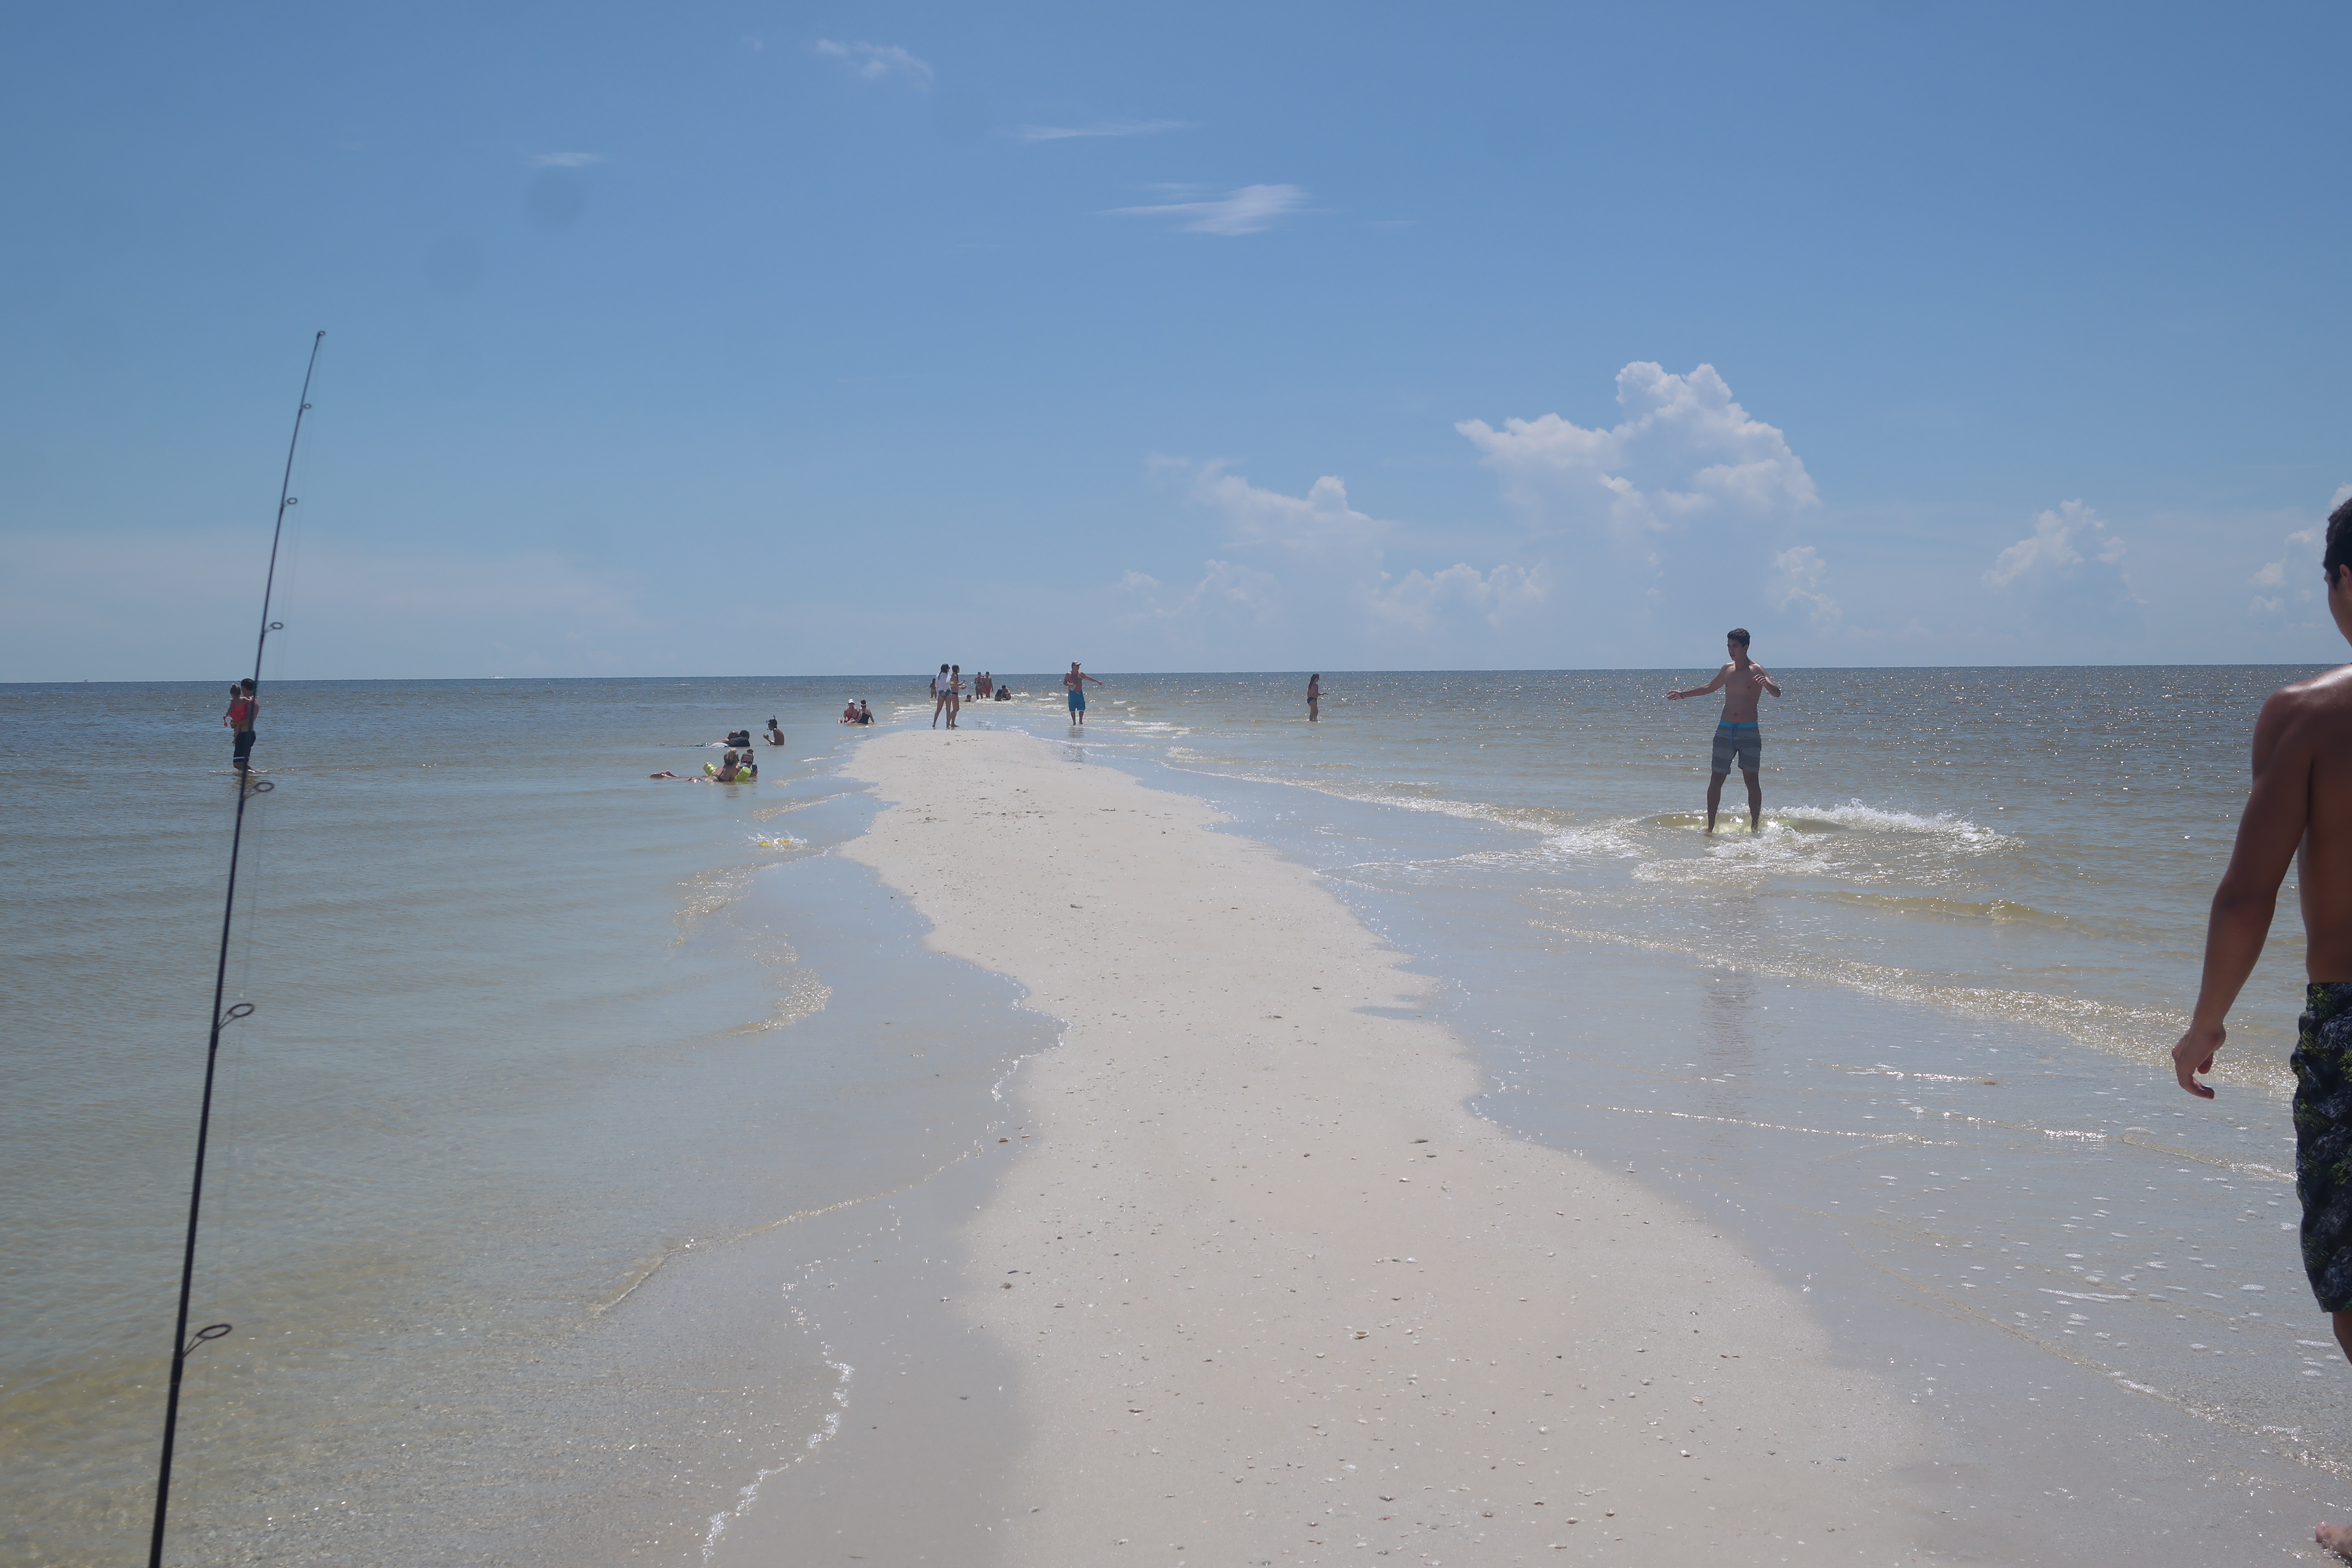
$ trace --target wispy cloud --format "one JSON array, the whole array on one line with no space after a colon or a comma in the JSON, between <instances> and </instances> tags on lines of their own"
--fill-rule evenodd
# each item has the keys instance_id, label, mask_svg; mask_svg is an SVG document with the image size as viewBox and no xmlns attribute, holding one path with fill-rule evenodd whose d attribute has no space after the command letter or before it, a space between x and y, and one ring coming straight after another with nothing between
<instances>
[{"instance_id":1,"label":"wispy cloud","mask_svg":"<svg viewBox=\"0 0 2352 1568\"><path fill-rule=\"evenodd\" d=\"M1240 188L1223 199L1181 202L1108 209L1111 216L1159 216L1188 219L1177 226L1181 231L1233 236L1261 232L1279 217L1300 207L1308 196L1304 188L1288 184L1255 184Z\"/></svg>"},{"instance_id":2,"label":"wispy cloud","mask_svg":"<svg viewBox=\"0 0 2352 1568\"><path fill-rule=\"evenodd\" d=\"M530 166L573 168L588 166L606 162L605 154L580 152L562 152L535 154L529 159Z\"/></svg>"},{"instance_id":3,"label":"wispy cloud","mask_svg":"<svg viewBox=\"0 0 2352 1568\"><path fill-rule=\"evenodd\" d=\"M843 60L853 72L864 80L874 81L898 74L919 85L929 85L935 76L933 67L898 45L878 45L864 41L842 42L821 38L813 46L816 54Z\"/></svg>"},{"instance_id":4,"label":"wispy cloud","mask_svg":"<svg viewBox=\"0 0 2352 1568\"><path fill-rule=\"evenodd\" d=\"M1117 120L1079 126L1025 125L1016 128L1015 134L1024 144L1076 138L1129 137L1158 134L1193 128L1192 122L1167 120L1140 121Z\"/></svg>"},{"instance_id":5,"label":"wispy cloud","mask_svg":"<svg viewBox=\"0 0 2352 1568\"><path fill-rule=\"evenodd\" d=\"M2084 547L2094 550L2100 563L2116 565L2126 552L2126 542L2090 507L2078 500L2067 500L2057 510L2044 510L2035 518L2033 533L2004 548L1982 579L1990 586L2002 589L2021 581L2038 584L2065 575L2085 561Z\"/></svg>"}]
</instances>

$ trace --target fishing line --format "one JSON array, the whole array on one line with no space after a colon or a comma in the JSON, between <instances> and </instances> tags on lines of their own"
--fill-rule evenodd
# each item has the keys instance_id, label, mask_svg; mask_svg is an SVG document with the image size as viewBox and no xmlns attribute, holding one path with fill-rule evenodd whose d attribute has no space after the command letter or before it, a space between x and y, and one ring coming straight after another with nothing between
<instances>
[{"instance_id":1,"label":"fishing line","mask_svg":"<svg viewBox=\"0 0 2352 1568\"><path fill-rule=\"evenodd\" d=\"M237 795L232 826L229 861L180 1283L149 1559L150 1568L162 1568L180 1404L188 1357L196 1347L231 1332L229 1323L211 1323L190 1335L188 1326L204 1181L223 1029L256 1010L249 1001L228 1005L226 997L238 892L237 875L247 807L256 797L275 788L270 779L254 777L247 756L236 762ZM294 464L324 331L315 334L289 445L265 584L252 679L257 696L269 635L283 626L269 619L288 511L299 503L291 491Z\"/></svg>"}]
</instances>

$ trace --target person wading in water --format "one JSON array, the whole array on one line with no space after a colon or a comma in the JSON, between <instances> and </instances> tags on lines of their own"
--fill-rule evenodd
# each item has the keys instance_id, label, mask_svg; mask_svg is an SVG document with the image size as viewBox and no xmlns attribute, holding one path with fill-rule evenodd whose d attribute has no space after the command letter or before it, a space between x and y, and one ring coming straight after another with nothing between
<instances>
[{"instance_id":1,"label":"person wading in water","mask_svg":"<svg viewBox=\"0 0 2352 1568\"><path fill-rule=\"evenodd\" d=\"M1758 719L1759 693L1767 691L1778 698L1782 694L1763 667L1749 660L1750 634L1744 628L1735 627L1726 636L1728 658L1710 682L1702 687L1666 693L1669 701L1725 690L1725 700L1713 743L1711 777L1706 796L1706 834L1714 834L1722 789L1736 757L1747 784L1752 832L1760 830L1762 795L1759 777L1761 740Z\"/></svg>"}]
</instances>

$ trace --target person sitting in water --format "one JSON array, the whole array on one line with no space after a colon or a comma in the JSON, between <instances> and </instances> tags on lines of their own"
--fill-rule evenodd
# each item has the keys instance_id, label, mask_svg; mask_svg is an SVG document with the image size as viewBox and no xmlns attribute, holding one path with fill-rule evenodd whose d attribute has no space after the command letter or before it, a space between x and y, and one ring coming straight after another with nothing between
<instances>
[{"instance_id":1,"label":"person sitting in water","mask_svg":"<svg viewBox=\"0 0 2352 1568\"><path fill-rule=\"evenodd\" d=\"M994 701L1006 701L1012 700L1012 694L1008 689L1001 685L996 688Z\"/></svg>"},{"instance_id":2,"label":"person sitting in water","mask_svg":"<svg viewBox=\"0 0 2352 1568\"><path fill-rule=\"evenodd\" d=\"M768 743L776 746L785 745L785 738L775 718L772 717L768 722Z\"/></svg>"},{"instance_id":3,"label":"person sitting in water","mask_svg":"<svg viewBox=\"0 0 2352 1568\"><path fill-rule=\"evenodd\" d=\"M751 734L749 729L735 731L730 731L726 739L726 745L736 747L749 747L751 743Z\"/></svg>"},{"instance_id":4,"label":"person sitting in water","mask_svg":"<svg viewBox=\"0 0 2352 1568\"><path fill-rule=\"evenodd\" d=\"M854 724L860 721L858 702L853 700L845 703L844 712L838 721L845 724Z\"/></svg>"},{"instance_id":5,"label":"person sitting in water","mask_svg":"<svg viewBox=\"0 0 2352 1568\"><path fill-rule=\"evenodd\" d=\"M720 782L755 782L759 772L753 752L747 749L737 759L737 770L733 781L722 778Z\"/></svg>"},{"instance_id":6,"label":"person sitting in water","mask_svg":"<svg viewBox=\"0 0 2352 1568\"><path fill-rule=\"evenodd\" d=\"M857 717L856 721L862 725L870 725L877 722L866 700L860 700L857 704Z\"/></svg>"}]
</instances>

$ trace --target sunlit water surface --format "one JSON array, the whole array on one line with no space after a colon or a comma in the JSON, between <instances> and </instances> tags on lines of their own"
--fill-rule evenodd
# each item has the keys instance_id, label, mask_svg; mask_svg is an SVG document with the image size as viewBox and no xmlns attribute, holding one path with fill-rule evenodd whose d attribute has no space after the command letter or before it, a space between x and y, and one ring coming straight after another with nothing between
<instances>
[{"instance_id":1,"label":"sunlit water surface","mask_svg":"<svg viewBox=\"0 0 2352 1568\"><path fill-rule=\"evenodd\" d=\"M1442 1008L1493 1075L1483 1115L1622 1167L1711 1212L1820 1306L1847 1351L1964 1423L2030 1413L2032 1441L2074 1442L2048 1368L2087 1372L2246 1456L2342 1476L2347 1375L2299 1277L2284 1067L2301 974L2292 897L2235 1025L2216 1103L2181 1096L2164 1061L2193 993L2205 902L2229 851L2259 700L2297 669L1790 670L1765 712L1765 829L1700 835L1712 704L1661 700L1696 672L1330 675L1322 724L1304 723L1303 676L1114 677L1074 735L1050 678L1012 677L1019 700L967 709L969 727L1013 726L1219 804L1244 831L1303 859L1440 985ZM861 870L822 851L862 830L872 804L834 775L846 695L905 724L930 716L917 679L295 683L272 688L230 994L258 1010L228 1034L195 1320L237 1326L193 1359L173 1557L264 1562L574 1560L593 1550L685 1562L747 1482L833 1429L849 1375L816 1342L630 1317L643 1281L793 1215L901 1188L978 1146L1008 1063L1051 1038L1009 987L921 949L921 922ZM142 1548L233 785L209 686L0 687L9 1022L1 1119L0 1553L26 1563L116 1563ZM710 739L776 713L793 739L748 787L651 782L650 770L698 771ZM1876 1304L1897 1298L1997 1335L2010 1352L1965 1367Z\"/></svg>"}]
</instances>

